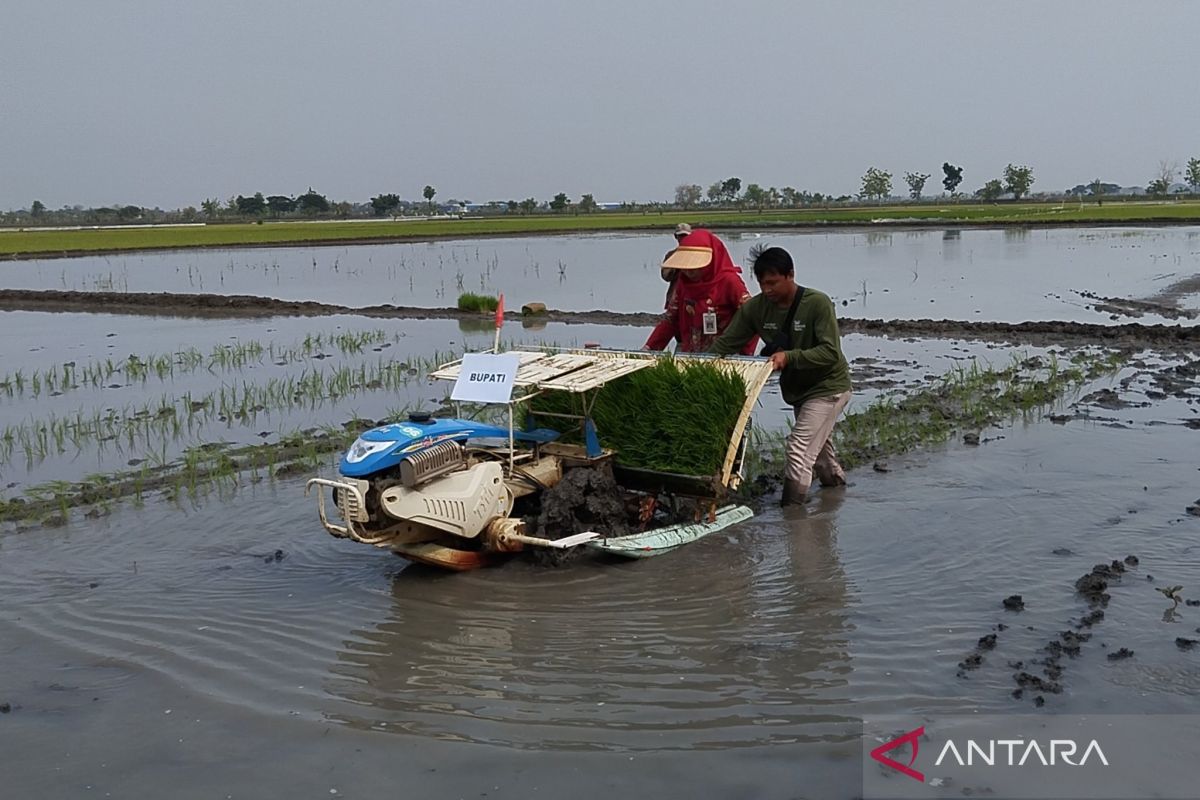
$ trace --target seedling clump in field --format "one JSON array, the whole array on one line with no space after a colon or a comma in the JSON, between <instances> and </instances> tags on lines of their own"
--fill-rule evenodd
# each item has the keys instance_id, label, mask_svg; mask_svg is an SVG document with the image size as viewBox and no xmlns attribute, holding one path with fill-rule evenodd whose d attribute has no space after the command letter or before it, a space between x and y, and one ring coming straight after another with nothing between
<instances>
[{"instance_id":1,"label":"seedling clump in field","mask_svg":"<svg viewBox=\"0 0 1200 800\"><path fill-rule=\"evenodd\" d=\"M491 312L496 310L498 306L498 298L491 296L467 292L459 295L457 305L458 309L462 311Z\"/></svg>"}]
</instances>

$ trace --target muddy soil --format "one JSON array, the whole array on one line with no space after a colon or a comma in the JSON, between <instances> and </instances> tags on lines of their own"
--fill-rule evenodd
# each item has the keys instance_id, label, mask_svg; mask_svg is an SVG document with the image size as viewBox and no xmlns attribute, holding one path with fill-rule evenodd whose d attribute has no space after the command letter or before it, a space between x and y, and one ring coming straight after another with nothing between
<instances>
[{"instance_id":1,"label":"muddy soil","mask_svg":"<svg viewBox=\"0 0 1200 800\"><path fill-rule=\"evenodd\" d=\"M565 472L563 479L536 500L536 511L524 511L527 526L536 536L555 539L590 531L602 532L608 536L623 536L642 530L695 520L702 511L700 502L689 499L651 495L625 489L617 481L610 464L592 468L574 467ZM582 547L564 551L537 549L529 551L536 563L558 566L574 560L587 552Z\"/></svg>"},{"instance_id":2,"label":"muddy soil","mask_svg":"<svg viewBox=\"0 0 1200 800\"><path fill-rule=\"evenodd\" d=\"M1109 313L1114 320L1120 317L1140 317L1146 314L1151 314L1174 319L1195 319L1200 317L1200 310L1183 308L1180 302L1187 296L1200 294L1200 273L1172 283L1149 297L1137 298L1106 297L1085 291L1077 292L1081 297L1093 301L1092 306L1098 311Z\"/></svg>"},{"instance_id":3,"label":"muddy soil","mask_svg":"<svg viewBox=\"0 0 1200 800\"><path fill-rule=\"evenodd\" d=\"M617 536L629 534L627 507L621 499L623 494L614 477L610 466L592 468L576 468L566 471L562 480L542 495L541 505L536 524L536 536L552 538L560 538L588 531L601 530Z\"/></svg>"},{"instance_id":4,"label":"muddy soil","mask_svg":"<svg viewBox=\"0 0 1200 800\"><path fill-rule=\"evenodd\" d=\"M888 389L901 385L902 381L903 369L911 369L916 366L915 362L905 361L884 361L871 357L859 357L850 362L854 384L857 389Z\"/></svg>"},{"instance_id":5,"label":"muddy soil","mask_svg":"<svg viewBox=\"0 0 1200 800\"><path fill-rule=\"evenodd\" d=\"M1176 304L1170 303L1114 297L1106 297L1087 292L1079 292L1080 296L1093 301L1092 306L1095 310L1110 314L1110 318L1115 320L1123 316L1137 318L1151 314L1173 319L1194 319L1200 316L1199 310L1179 308Z\"/></svg>"},{"instance_id":6,"label":"muddy soil","mask_svg":"<svg viewBox=\"0 0 1200 800\"><path fill-rule=\"evenodd\" d=\"M325 316L345 314L377 318L476 320L482 315L453 308L431 308L385 304L358 308L312 301L291 301L248 295L94 292L0 289L0 309L51 312L81 312L205 318L236 318L289 316ZM1190 346L1200 343L1200 326L1191 327L1132 323L1113 325L1059 321L1012 323L937 319L895 320L843 318L838 321L842 332L895 336L966 338L1037 345L1095 343L1119 346L1152 345L1161 347ZM525 321L636 326L653 326L659 320L658 313L628 313L605 311L549 311Z\"/></svg>"}]
</instances>

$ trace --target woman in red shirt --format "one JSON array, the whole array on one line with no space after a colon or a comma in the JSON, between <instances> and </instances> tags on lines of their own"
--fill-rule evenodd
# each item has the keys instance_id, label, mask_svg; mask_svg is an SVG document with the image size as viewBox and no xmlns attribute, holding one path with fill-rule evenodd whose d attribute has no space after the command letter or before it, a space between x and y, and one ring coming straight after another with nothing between
<instances>
[{"instance_id":1,"label":"woman in red shirt","mask_svg":"<svg viewBox=\"0 0 1200 800\"><path fill-rule=\"evenodd\" d=\"M647 350L664 350L674 338L679 342L677 352L709 352L714 340L728 325L736 311L750 296L737 268L722 241L706 229L696 229L680 241L679 245L662 264L663 268L679 270L674 292L662 321L656 326L644 346ZM754 353L758 338L748 342L742 352L749 355Z\"/></svg>"}]
</instances>

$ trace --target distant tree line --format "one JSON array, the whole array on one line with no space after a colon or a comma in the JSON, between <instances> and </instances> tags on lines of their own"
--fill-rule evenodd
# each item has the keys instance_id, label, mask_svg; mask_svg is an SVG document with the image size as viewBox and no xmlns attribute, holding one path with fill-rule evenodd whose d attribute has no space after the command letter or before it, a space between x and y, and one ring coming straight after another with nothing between
<instances>
[{"instance_id":1,"label":"distant tree line","mask_svg":"<svg viewBox=\"0 0 1200 800\"><path fill-rule=\"evenodd\" d=\"M382 192L365 203L335 202L311 187L297 196L258 193L234 195L225 200L206 198L196 207L168 210L131 205L88 207L78 205L52 209L36 198L27 209L0 213L0 225L96 225L258 221L295 219L396 217L417 214L459 214L468 212L481 215L590 214L603 210L592 193L584 193L574 202L566 192L559 192L544 202L535 198L495 200L480 204L454 198L436 205L437 188L426 184L420 193L424 203L405 200L396 192ZM706 189L698 183L677 184L672 201L643 203L625 202L604 207L622 211L660 212L703 208L753 210L823 206L861 202L883 202L892 199L893 173L871 165L861 177L860 191L855 195L825 193L748 183L743 191L743 179L735 176L713 182ZM995 202L1007 196L1016 202L1028 196L1036 178L1032 167L1008 163L1001 175L988 180L971 194L982 202ZM1180 178L1193 195L1200 194L1200 158L1190 158L1182 170L1176 161L1162 160L1145 189L1145 194L1160 198L1181 190L1175 179ZM1054 196L1094 196L1099 202L1123 189L1098 178ZM960 200L964 168L946 161L942 166L944 195ZM909 200L921 202L930 174L912 170L903 174Z\"/></svg>"}]
</instances>

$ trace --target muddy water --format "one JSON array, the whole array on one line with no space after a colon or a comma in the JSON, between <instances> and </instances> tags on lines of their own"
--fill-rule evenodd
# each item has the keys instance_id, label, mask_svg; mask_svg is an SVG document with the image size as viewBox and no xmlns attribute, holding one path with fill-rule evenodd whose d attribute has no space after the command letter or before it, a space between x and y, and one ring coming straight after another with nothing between
<instances>
[{"instance_id":1,"label":"muddy water","mask_svg":"<svg viewBox=\"0 0 1200 800\"><path fill-rule=\"evenodd\" d=\"M666 556L641 562L584 562L549 571L518 561L491 570L453 576L421 569L380 551L330 538L320 531L297 482L258 488L190 512L162 503L58 530L0 536L0 702L12 706L0 719L5 797L394 796L546 796L611 797L614 791L718 796L850 798L859 794L857 718L868 713L1032 712L1032 696L1014 699L1013 662L1031 662L1045 645L1089 610L1072 583L1095 564L1136 553L1141 562L1109 590L1113 599L1077 658L1064 662L1063 694L1046 695L1044 712L1200 713L1200 663L1174 639L1199 636L1200 607L1170 605L1153 587L1181 583L1188 598L1200 597L1200 520L1183 512L1199 496L1195 432L1140 423L1126 430L1076 419L1064 425L1016 425L981 447L957 447L891 461L892 472L857 471L849 488L821 495L800 513L764 506L755 520ZM959 664L989 632L999 636L979 667L958 678ZM1021 593L1025 611L1005 612L1000 599ZM1136 652L1132 659L1111 662L1106 655L1123 646Z\"/></svg>"},{"instance_id":2,"label":"muddy water","mask_svg":"<svg viewBox=\"0 0 1200 800\"><path fill-rule=\"evenodd\" d=\"M658 262L673 242L664 234L601 234L344 247L257 249L143 254L0 263L0 283L9 288L136 292L170 291L257 295L358 306L385 303L433 307L451 305L461 291L505 292L511 308L536 299L562 310L657 311L665 290L658 274ZM787 247L796 258L801 282L823 289L856 316L1005 321L1041 320L1104 321L1111 317L1080 292L1106 297L1151 298L1168 289L1183 308L1200 309L1200 227L1159 228L954 230L724 233L735 260L744 264L751 246L767 242ZM1150 323L1165 320L1151 309L1140 318Z\"/></svg>"}]
</instances>

